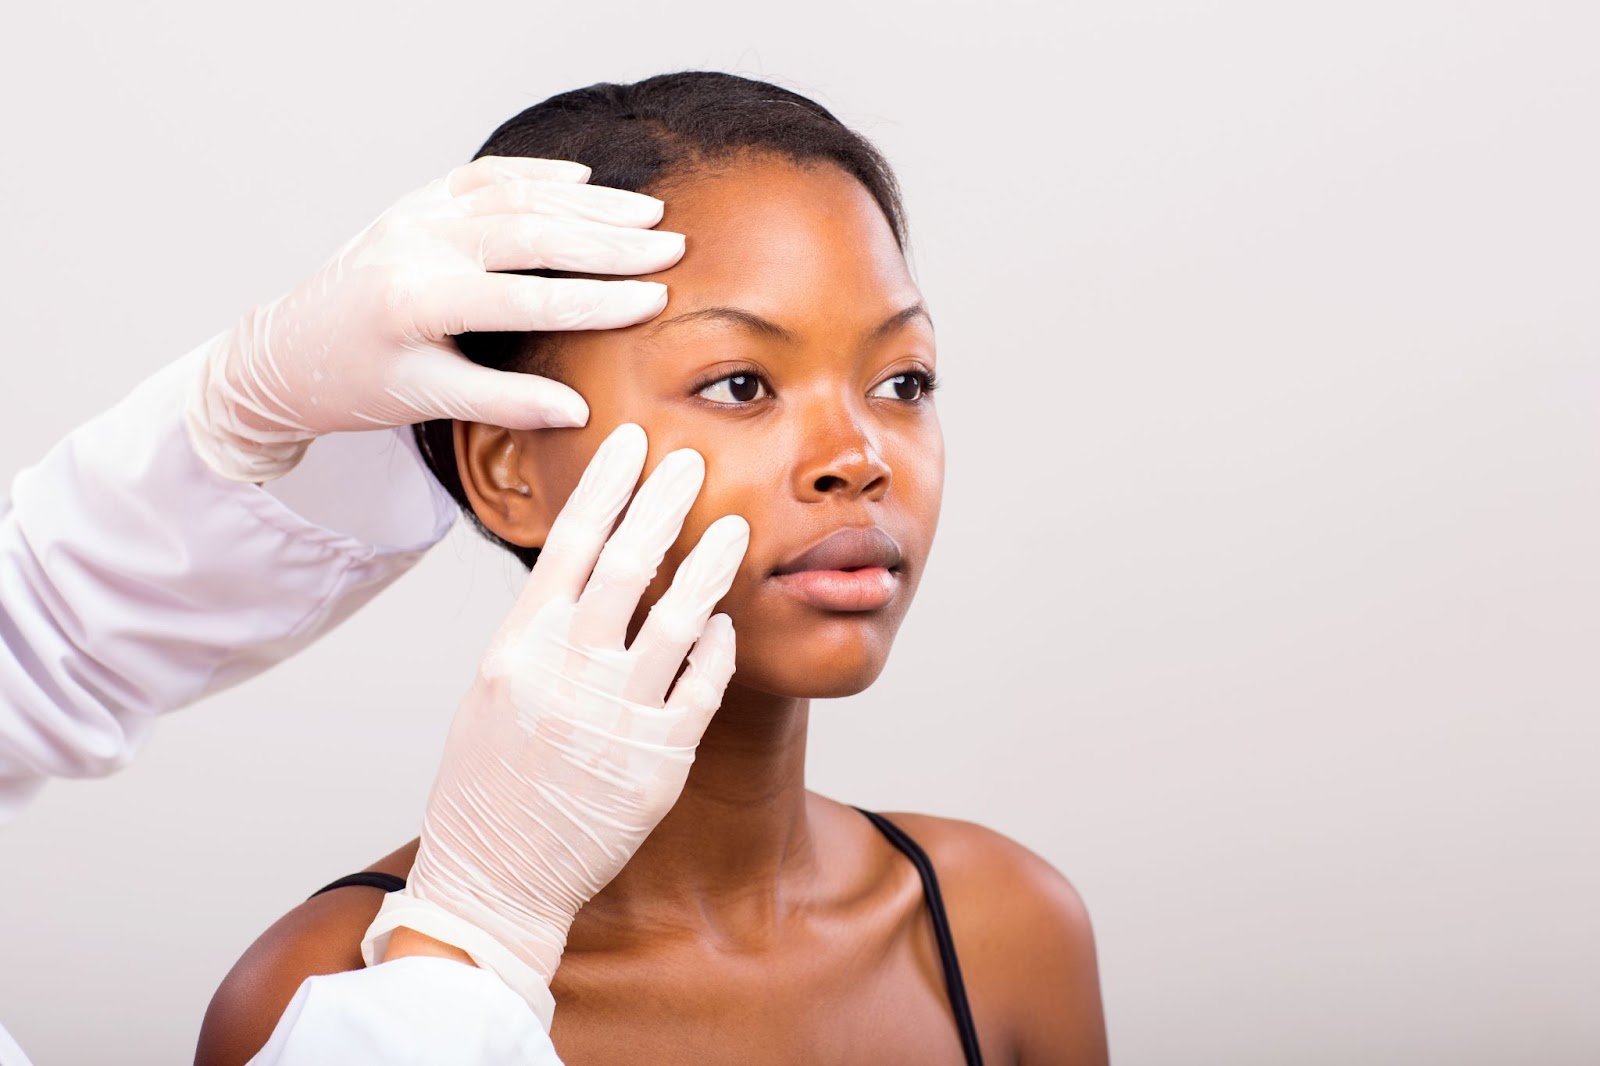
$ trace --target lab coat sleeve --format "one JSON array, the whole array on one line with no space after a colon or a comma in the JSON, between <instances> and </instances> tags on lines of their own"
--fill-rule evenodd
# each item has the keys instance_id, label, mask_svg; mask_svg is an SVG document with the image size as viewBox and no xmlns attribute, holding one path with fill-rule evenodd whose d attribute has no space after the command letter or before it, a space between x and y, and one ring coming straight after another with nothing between
<instances>
[{"instance_id":1,"label":"lab coat sleeve","mask_svg":"<svg viewBox=\"0 0 1600 1066\"><path fill-rule=\"evenodd\" d=\"M32 1066L31 1061L22 1049L4 1028L0 1025L0 1066Z\"/></svg>"},{"instance_id":2,"label":"lab coat sleeve","mask_svg":"<svg viewBox=\"0 0 1600 1066\"><path fill-rule=\"evenodd\" d=\"M388 962L363 970L309 978L301 985L264 1048L250 1061L255 1066L324 1066L329 1063L371 1063L458 1066L562 1066L542 1022L521 998L490 972L450 960L418 957Z\"/></svg>"},{"instance_id":3,"label":"lab coat sleeve","mask_svg":"<svg viewBox=\"0 0 1600 1066\"><path fill-rule=\"evenodd\" d=\"M189 444L182 416L185 390L196 372L198 350L147 380L116 406L69 434L37 464L16 476L9 502L0 498L0 825L9 820L46 778L104 775L127 763L155 717L248 678L312 643L412 566L450 528L455 508L422 467L406 431L344 435L369 440L358 460L344 461L335 437L316 442L306 458L298 495L312 503L299 509L286 502L294 493L225 481L202 464ZM319 497L360 522L319 522Z\"/></svg>"}]
</instances>

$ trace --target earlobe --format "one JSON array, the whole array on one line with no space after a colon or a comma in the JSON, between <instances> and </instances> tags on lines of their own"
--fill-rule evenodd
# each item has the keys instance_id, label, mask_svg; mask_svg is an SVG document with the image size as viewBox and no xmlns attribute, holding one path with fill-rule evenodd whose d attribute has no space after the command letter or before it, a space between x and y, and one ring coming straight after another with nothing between
<instances>
[{"instance_id":1,"label":"earlobe","mask_svg":"<svg viewBox=\"0 0 1600 1066\"><path fill-rule=\"evenodd\" d=\"M555 509L546 508L540 481L530 468L530 433L479 423L457 421L453 428L456 459L462 487L476 516L489 530L507 542L524 547L542 547L554 519Z\"/></svg>"}]
</instances>

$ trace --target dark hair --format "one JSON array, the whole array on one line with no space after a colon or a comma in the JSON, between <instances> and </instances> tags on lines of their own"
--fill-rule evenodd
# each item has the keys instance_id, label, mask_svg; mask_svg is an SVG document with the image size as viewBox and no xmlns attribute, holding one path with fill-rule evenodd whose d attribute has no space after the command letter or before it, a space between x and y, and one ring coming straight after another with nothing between
<instances>
[{"instance_id":1,"label":"dark hair","mask_svg":"<svg viewBox=\"0 0 1600 1066\"><path fill-rule=\"evenodd\" d=\"M556 95L519 113L496 130L475 154L573 160L592 168L590 183L639 192L659 187L668 180L751 153L774 155L801 164L832 163L858 179L881 208L899 245L905 247L906 230L898 186L886 161L871 144L814 101L771 84L719 72L683 72L656 76L630 85L604 83ZM434 420L415 427L416 439L427 467L484 535L509 550L531 569L539 549L510 544L489 531L475 516L458 476L451 420ZM475 363L500 370L528 370L537 359L540 333L471 333L455 337L459 349Z\"/></svg>"}]
</instances>

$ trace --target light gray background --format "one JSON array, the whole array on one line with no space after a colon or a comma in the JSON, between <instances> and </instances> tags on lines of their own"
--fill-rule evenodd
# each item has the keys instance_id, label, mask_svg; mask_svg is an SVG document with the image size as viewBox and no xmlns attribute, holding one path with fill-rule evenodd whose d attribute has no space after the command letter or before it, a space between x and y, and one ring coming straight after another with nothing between
<instances>
[{"instance_id":1,"label":"light gray background","mask_svg":"<svg viewBox=\"0 0 1600 1066\"><path fill-rule=\"evenodd\" d=\"M818 790L865 805L957 815L1003 829L1073 878L1096 919L1113 1053L1120 1063L1594 1063L1600 1056L1600 860L1596 849L1600 683L1600 365L1596 19L1587 3L969 6L945 16L919 5L291 3L32 6L0 27L0 223L7 353L0 392L0 470L15 470L146 374L294 282L394 198L462 161L500 121L552 91L704 66L773 78L818 98L882 145L906 184L919 274L938 321L951 470L935 562L882 682L816 714L811 778ZM132 769L106 782L56 784L0 842L0 1015L41 1063L184 1061L213 986L256 932L313 889L412 837L449 713L514 586L511 571L471 537L458 534L356 620L293 663L165 723Z\"/></svg>"}]
</instances>

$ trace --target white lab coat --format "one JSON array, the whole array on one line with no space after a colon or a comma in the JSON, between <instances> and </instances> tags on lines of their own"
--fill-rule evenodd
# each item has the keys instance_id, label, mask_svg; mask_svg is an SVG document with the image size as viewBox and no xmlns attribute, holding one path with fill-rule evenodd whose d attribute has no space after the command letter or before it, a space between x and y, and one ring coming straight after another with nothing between
<instances>
[{"instance_id":1,"label":"white lab coat","mask_svg":"<svg viewBox=\"0 0 1600 1066\"><path fill-rule=\"evenodd\" d=\"M355 434L316 442L293 481L270 491L217 478L192 452L182 422L183 392L193 374L197 352L145 381L123 401L67 436L37 464L16 476L9 503L0 504L0 825L14 816L47 777L103 776L126 764L158 716L245 680L312 643L412 566L449 529L456 509L422 469L405 433ZM279 497L296 493L331 513L336 502L363 519L366 528L350 531L353 521L301 514ZM306 483L320 478L338 488L317 499ZM367 450L354 470L348 454L358 446Z\"/></svg>"},{"instance_id":2,"label":"white lab coat","mask_svg":"<svg viewBox=\"0 0 1600 1066\"><path fill-rule=\"evenodd\" d=\"M453 523L455 507L422 468L406 432L328 438L313 445L300 469L269 490L219 479L194 456L182 423L183 394L199 353L194 353L144 382L119 404L76 430L15 480L9 501L0 498L0 825L14 817L47 778L107 775L129 761L157 717L252 676L313 642L412 566ZM257 1062L269 1066L351 1063L559 1064L542 1023L525 1002L491 973L448 960L408 959L305 982ZM0 1066L28 1061L0 1027Z\"/></svg>"},{"instance_id":3,"label":"white lab coat","mask_svg":"<svg viewBox=\"0 0 1600 1066\"><path fill-rule=\"evenodd\" d=\"M311 978L301 985L266 1046L251 1061L254 1066L323 1066L330 1063L395 1063L440 1066L561 1066L542 1021L510 987L488 971L446 959L411 957L357 971Z\"/></svg>"}]
</instances>

